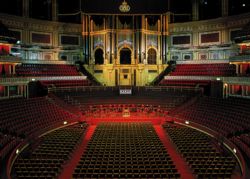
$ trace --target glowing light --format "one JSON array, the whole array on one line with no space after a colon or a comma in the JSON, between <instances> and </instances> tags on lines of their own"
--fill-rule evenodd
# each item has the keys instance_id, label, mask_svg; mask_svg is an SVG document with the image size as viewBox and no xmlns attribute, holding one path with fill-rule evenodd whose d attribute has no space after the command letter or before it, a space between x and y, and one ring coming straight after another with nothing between
<instances>
[{"instance_id":1,"label":"glowing light","mask_svg":"<svg viewBox=\"0 0 250 179\"><path fill-rule=\"evenodd\" d=\"M36 81L35 78L32 78L31 81Z\"/></svg>"},{"instance_id":2,"label":"glowing light","mask_svg":"<svg viewBox=\"0 0 250 179\"><path fill-rule=\"evenodd\" d=\"M185 121L185 124L189 125L189 121Z\"/></svg>"},{"instance_id":3,"label":"glowing light","mask_svg":"<svg viewBox=\"0 0 250 179\"><path fill-rule=\"evenodd\" d=\"M17 149L16 152L17 156L20 152L19 149Z\"/></svg>"},{"instance_id":4,"label":"glowing light","mask_svg":"<svg viewBox=\"0 0 250 179\"><path fill-rule=\"evenodd\" d=\"M119 5L119 9L120 11L126 13L124 12L129 12L130 11L130 7L126 1L124 0L120 6Z\"/></svg>"},{"instance_id":5,"label":"glowing light","mask_svg":"<svg viewBox=\"0 0 250 179\"><path fill-rule=\"evenodd\" d=\"M218 81L222 80L218 77L215 79Z\"/></svg>"},{"instance_id":6,"label":"glowing light","mask_svg":"<svg viewBox=\"0 0 250 179\"><path fill-rule=\"evenodd\" d=\"M244 3L241 5L244 7L247 5Z\"/></svg>"},{"instance_id":7,"label":"glowing light","mask_svg":"<svg viewBox=\"0 0 250 179\"><path fill-rule=\"evenodd\" d=\"M235 153L238 151L234 148L233 151Z\"/></svg>"},{"instance_id":8,"label":"glowing light","mask_svg":"<svg viewBox=\"0 0 250 179\"><path fill-rule=\"evenodd\" d=\"M66 125L69 123L66 121L64 121L63 124Z\"/></svg>"}]
</instances>

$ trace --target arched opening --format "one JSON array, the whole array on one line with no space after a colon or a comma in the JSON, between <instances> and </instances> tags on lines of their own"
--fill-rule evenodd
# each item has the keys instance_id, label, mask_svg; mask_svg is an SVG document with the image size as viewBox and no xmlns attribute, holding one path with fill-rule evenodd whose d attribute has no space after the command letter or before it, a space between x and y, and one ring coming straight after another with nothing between
<instances>
[{"instance_id":1,"label":"arched opening","mask_svg":"<svg viewBox=\"0 0 250 179\"><path fill-rule=\"evenodd\" d=\"M131 64L131 50L128 48L124 48L120 50L120 64Z\"/></svg>"},{"instance_id":2,"label":"arched opening","mask_svg":"<svg viewBox=\"0 0 250 179\"><path fill-rule=\"evenodd\" d=\"M148 64L156 64L156 58L157 54L156 56L156 50L152 48L151 47L148 51L148 60L147 58Z\"/></svg>"},{"instance_id":3,"label":"arched opening","mask_svg":"<svg viewBox=\"0 0 250 179\"><path fill-rule=\"evenodd\" d=\"M100 64L98 65L103 64L104 64L103 50L99 48L99 50L98 48L95 52L95 64L97 65Z\"/></svg>"}]
</instances>

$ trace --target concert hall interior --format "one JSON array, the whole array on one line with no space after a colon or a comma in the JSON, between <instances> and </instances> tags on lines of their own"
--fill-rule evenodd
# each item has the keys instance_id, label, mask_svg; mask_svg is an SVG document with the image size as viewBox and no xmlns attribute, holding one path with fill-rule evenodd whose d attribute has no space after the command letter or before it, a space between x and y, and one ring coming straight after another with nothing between
<instances>
[{"instance_id":1,"label":"concert hall interior","mask_svg":"<svg viewBox=\"0 0 250 179\"><path fill-rule=\"evenodd\" d=\"M220 179L249 179L250 173L250 0L244 0L73 0L2 0L0 8L0 179L48 179L119 178Z\"/></svg>"}]
</instances>

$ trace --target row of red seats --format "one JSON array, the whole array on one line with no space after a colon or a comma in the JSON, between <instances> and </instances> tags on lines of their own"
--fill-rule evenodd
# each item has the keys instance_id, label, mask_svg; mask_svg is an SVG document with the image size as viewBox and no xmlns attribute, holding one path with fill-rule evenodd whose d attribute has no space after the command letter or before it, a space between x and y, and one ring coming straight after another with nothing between
<instances>
[{"instance_id":1,"label":"row of red seats","mask_svg":"<svg viewBox=\"0 0 250 179\"><path fill-rule=\"evenodd\" d=\"M179 111L175 114L171 114L177 117L203 124L204 125L209 127L219 132L224 134L226 136L235 134L238 131L243 131L250 128L250 118L249 120L250 113L248 109L250 108L250 104L245 104L243 99L241 104L240 100L229 99L225 100L226 99L206 98L201 98L195 103L185 108L185 110Z\"/></svg>"},{"instance_id":2,"label":"row of red seats","mask_svg":"<svg viewBox=\"0 0 250 179\"><path fill-rule=\"evenodd\" d=\"M16 73L21 76L78 76L80 75L78 71L77 70L76 66L70 65L66 65L48 64L23 64L21 65L17 65L16 68Z\"/></svg>"},{"instance_id":3,"label":"row of red seats","mask_svg":"<svg viewBox=\"0 0 250 179\"><path fill-rule=\"evenodd\" d=\"M235 66L233 65L228 64L224 63L219 63L217 64L177 64L175 70L171 73L169 74L172 76L231 76L235 75L236 71Z\"/></svg>"},{"instance_id":4,"label":"row of red seats","mask_svg":"<svg viewBox=\"0 0 250 179\"><path fill-rule=\"evenodd\" d=\"M250 106L250 101L246 99L234 99L236 98L223 99L203 97L194 103L181 110L175 110L177 111L169 114L171 115L180 118L198 123L208 127L220 133L226 137L230 138L234 136L238 136L238 133L243 133L250 129L250 110L249 112ZM243 135L242 134L242 138L238 139L242 142L245 143L244 147L248 146L249 151L250 149L250 140L249 136ZM234 138L233 137L233 141L236 141L238 144L243 145L239 141Z\"/></svg>"},{"instance_id":5,"label":"row of red seats","mask_svg":"<svg viewBox=\"0 0 250 179\"><path fill-rule=\"evenodd\" d=\"M67 160L72 156L72 152L74 151L76 147L82 139L88 126L86 123L77 123L77 124L63 128L61 128L47 134L40 139L41 141L31 150L27 149L24 153L28 153L30 155L19 155L13 166L12 175L13 178L21 178L25 179L30 178L57 178Z\"/></svg>"},{"instance_id":6,"label":"row of red seats","mask_svg":"<svg viewBox=\"0 0 250 179\"><path fill-rule=\"evenodd\" d=\"M162 126L168 134L171 139L176 146L178 150L182 155L188 163L194 174L199 178L230 178L236 166L236 162L232 156L228 156L224 153L216 149L212 142L212 138L202 133L197 130L190 128L166 123Z\"/></svg>"},{"instance_id":7,"label":"row of red seats","mask_svg":"<svg viewBox=\"0 0 250 179\"><path fill-rule=\"evenodd\" d=\"M1 154L3 153L6 154L15 147L18 142L22 139L32 134L34 134L40 131L52 127L50 126L58 125L63 123L63 121L67 121L76 120L76 116L64 110L51 102L45 98L36 98L34 99L17 99L1 100L0 103L1 108L0 109L0 132L5 136L11 136L11 140L4 144L2 151L0 147L1 156L6 156Z\"/></svg>"}]
</instances>

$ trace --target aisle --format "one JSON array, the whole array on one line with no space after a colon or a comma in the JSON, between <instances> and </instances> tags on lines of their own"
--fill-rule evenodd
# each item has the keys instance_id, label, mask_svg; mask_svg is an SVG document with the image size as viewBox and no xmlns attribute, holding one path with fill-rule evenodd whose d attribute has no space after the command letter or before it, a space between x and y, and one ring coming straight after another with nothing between
<instances>
[{"instance_id":1,"label":"aisle","mask_svg":"<svg viewBox=\"0 0 250 179\"><path fill-rule=\"evenodd\" d=\"M63 171L59 176L58 178L61 179L68 179L72 178L72 175L78 163L86 148L89 140L90 140L95 130L96 126L94 125L90 125L90 127L88 128L84 137L81 144L80 144L76 150L72 155L72 157L65 166L64 165Z\"/></svg>"},{"instance_id":2,"label":"aisle","mask_svg":"<svg viewBox=\"0 0 250 179\"><path fill-rule=\"evenodd\" d=\"M161 125L154 125L155 130L157 133L160 139L167 150L169 154L177 169L181 176L181 179L194 179L195 177L192 173L188 165L182 157L178 152L175 147L173 143L171 142L169 137L166 134L164 130Z\"/></svg>"}]
</instances>

